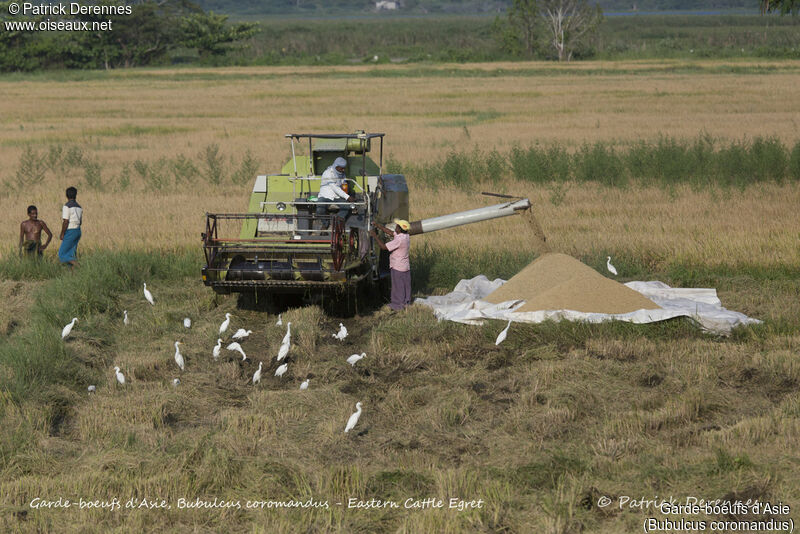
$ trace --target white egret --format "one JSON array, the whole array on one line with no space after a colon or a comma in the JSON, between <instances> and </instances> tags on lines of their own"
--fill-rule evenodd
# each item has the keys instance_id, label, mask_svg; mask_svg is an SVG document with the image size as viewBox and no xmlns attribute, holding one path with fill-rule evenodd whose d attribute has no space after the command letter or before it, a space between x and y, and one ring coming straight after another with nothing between
<instances>
[{"instance_id":1,"label":"white egret","mask_svg":"<svg viewBox=\"0 0 800 534\"><path fill-rule=\"evenodd\" d=\"M263 362L259 362L259 366L257 370L254 374L252 379L253 383L253 385L255 385L260 382L261 378L262 368Z\"/></svg>"},{"instance_id":2,"label":"white egret","mask_svg":"<svg viewBox=\"0 0 800 534\"><path fill-rule=\"evenodd\" d=\"M219 335L222 335L227 329L230 323L230 319L231 315L230 313L226 313L225 315L226 319L225 320L220 326L219 331Z\"/></svg>"},{"instance_id":3,"label":"white egret","mask_svg":"<svg viewBox=\"0 0 800 534\"><path fill-rule=\"evenodd\" d=\"M246 330L242 328L240 328L232 337L232 339L237 340L242 340L248 337L252 332L252 330Z\"/></svg>"},{"instance_id":4,"label":"white egret","mask_svg":"<svg viewBox=\"0 0 800 534\"><path fill-rule=\"evenodd\" d=\"M359 356L359 354L354 354L347 358L347 363L348 363L352 366L356 365L355 364L366 356L366 353L362 352Z\"/></svg>"},{"instance_id":5,"label":"white egret","mask_svg":"<svg viewBox=\"0 0 800 534\"><path fill-rule=\"evenodd\" d=\"M77 316L73 318L71 322L64 327L61 334L62 340L66 338L71 332L75 324L78 320Z\"/></svg>"},{"instance_id":6,"label":"white egret","mask_svg":"<svg viewBox=\"0 0 800 534\"><path fill-rule=\"evenodd\" d=\"M231 342L226 348L228 350L233 351L237 351L241 353L243 357L242 361L246 361L246 355L239 343L235 342Z\"/></svg>"},{"instance_id":7,"label":"white egret","mask_svg":"<svg viewBox=\"0 0 800 534\"><path fill-rule=\"evenodd\" d=\"M284 357L285 358L289 351L290 345L290 343L283 343L280 348L279 351L277 358L277 361L281 361Z\"/></svg>"},{"instance_id":8,"label":"white egret","mask_svg":"<svg viewBox=\"0 0 800 534\"><path fill-rule=\"evenodd\" d=\"M275 377L276 376L280 377L284 375L288 368L288 364L284 363L276 369L275 373Z\"/></svg>"},{"instance_id":9,"label":"white egret","mask_svg":"<svg viewBox=\"0 0 800 534\"><path fill-rule=\"evenodd\" d=\"M307 390L309 386L309 381L311 380L307 378L307 379L302 382L299 388L301 390Z\"/></svg>"},{"instance_id":10,"label":"white egret","mask_svg":"<svg viewBox=\"0 0 800 534\"><path fill-rule=\"evenodd\" d=\"M291 336L291 322L287 322L287 331L282 341L282 344L287 344L290 342Z\"/></svg>"},{"instance_id":11,"label":"white egret","mask_svg":"<svg viewBox=\"0 0 800 534\"><path fill-rule=\"evenodd\" d=\"M183 357L179 350L179 346L183 343L176 341L174 345L175 347L175 353L174 358L181 371L183 371L185 367L185 362Z\"/></svg>"},{"instance_id":12,"label":"white egret","mask_svg":"<svg viewBox=\"0 0 800 534\"><path fill-rule=\"evenodd\" d=\"M88 388L88 393L95 393L96 391L96 386L94 385L89 385Z\"/></svg>"},{"instance_id":13,"label":"white egret","mask_svg":"<svg viewBox=\"0 0 800 534\"><path fill-rule=\"evenodd\" d=\"M607 267L608 271L615 275L619 274L618 273L615 267L611 264L611 259L609 255L607 258Z\"/></svg>"},{"instance_id":14,"label":"white egret","mask_svg":"<svg viewBox=\"0 0 800 534\"><path fill-rule=\"evenodd\" d=\"M279 314L278 321L276 322L276 326L282 326L283 324L281 316L281 314Z\"/></svg>"},{"instance_id":15,"label":"white egret","mask_svg":"<svg viewBox=\"0 0 800 534\"><path fill-rule=\"evenodd\" d=\"M345 428L344 432L347 433L354 428L358 421L360 417L362 410L361 408L362 406L361 402L356 402L356 411L350 417Z\"/></svg>"},{"instance_id":16,"label":"white egret","mask_svg":"<svg viewBox=\"0 0 800 534\"><path fill-rule=\"evenodd\" d=\"M222 340L218 339L217 345L213 348L213 352L212 353L215 360L217 360L220 354Z\"/></svg>"},{"instance_id":17,"label":"white egret","mask_svg":"<svg viewBox=\"0 0 800 534\"><path fill-rule=\"evenodd\" d=\"M130 321L128 317L128 313L127 310L124 310L124 314L123 323L125 325L129 325Z\"/></svg>"},{"instance_id":18,"label":"white egret","mask_svg":"<svg viewBox=\"0 0 800 534\"><path fill-rule=\"evenodd\" d=\"M143 283L143 291L145 299L152 305L154 305L154 301L153 297L151 293L147 288L145 283Z\"/></svg>"},{"instance_id":19,"label":"white egret","mask_svg":"<svg viewBox=\"0 0 800 534\"><path fill-rule=\"evenodd\" d=\"M191 319L187 317L183 319L183 326L186 328L191 328Z\"/></svg>"},{"instance_id":20,"label":"white egret","mask_svg":"<svg viewBox=\"0 0 800 534\"><path fill-rule=\"evenodd\" d=\"M500 332L496 339L495 345L498 345L502 343L506 338L511 324L511 320L509 320L508 324L505 329Z\"/></svg>"},{"instance_id":21,"label":"white egret","mask_svg":"<svg viewBox=\"0 0 800 534\"><path fill-rule=\"evenodd\" d=\"M340 328L339 331L335 334L333 334L333 337L341 341L345 339L347 337L348 333L347 328L341 323L339 324Z\"/></svg>"},{"instance_id":22,"label":"white egret","mask_svg":"<svg viewBox=\"0 0 800 534\"><path fill-rule=\"evenodd\" d=\"M125 377L123 373L121 371L119 367L115 367L115 372L116 378L119 384L124 385L125 385Z\"/></svg>"},{"instance_id":23,"label":"white egret","mask_svg":"<svg viewBox=\"0 0 800 534\"><path fill-rule=\"evenodd\" d=\"M181 383L179 378L175 378L174 380L173 378L173 386L176 387Z\"/></svg>"}]
</instances>

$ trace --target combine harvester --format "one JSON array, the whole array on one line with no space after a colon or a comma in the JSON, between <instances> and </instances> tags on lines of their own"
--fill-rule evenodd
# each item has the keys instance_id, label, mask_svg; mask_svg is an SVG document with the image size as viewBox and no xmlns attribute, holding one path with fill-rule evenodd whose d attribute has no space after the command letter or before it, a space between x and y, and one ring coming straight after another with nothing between
<instances>
[{"instance_id":1,"label":"combine harvester","mask_svg":"<svg viewBox=\"0 0 800 534\"><path fill-rule=\"evenodd\" d=\"M219 294L240 293L244 295L278 297L289 294L299 294L312 301L326 293L338 295L355 295L358 288L373 289L389 276L388 253L380 248L369 235L371 222L375 221L393 230L393 219L409 219L409 194L405 176L396 174L382 174L384 133L358 132L354 134L286 134L291 143L292 157L278 174L257 176L250 199L248 213L206 213L206 229L202 236L206 264L202 270L203 283ZM496 205L413 222L409 234L414 235L530 211L530 200L509 196L512 200ZM330 202L325 215L317 215L321 174L339 156L347 159L346 191L355 199L351 202ZM377 164L368 156L374 144L380 144ZM338 204L350 209L346 218L340 218ZM297 155L298 147L306 147L308 155Z\"/></svg>"}]
</instances>

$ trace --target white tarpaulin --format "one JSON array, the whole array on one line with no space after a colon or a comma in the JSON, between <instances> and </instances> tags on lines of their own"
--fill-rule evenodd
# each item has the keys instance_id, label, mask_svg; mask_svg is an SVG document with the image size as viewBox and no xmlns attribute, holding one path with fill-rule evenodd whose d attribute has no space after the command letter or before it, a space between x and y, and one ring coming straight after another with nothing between
<instances>
[{"instance_id":1,"label":"white tarpaulin","mask_svg":"<svg viewBox=\"0 0 800 534\"><path fill-rule=\"evenodd\" d=\"M550 319L556 321L564 319L574 321L601 322L611 320L618 320L636 323L649 323L681 316L686 316L698 322L705 330L718 334L728 334L736 326L762 322L740 313L723 308L714 288L672 288L659 281L642 282L638 281L623 284L640 293L662 308L648 311L643 309L623 314L588 313L569 310L552 310L529 312L514 312L525 304L525 300L515 300L494 304L481 300L506 282L500 278L490 282L483 274L472 279L459 281L453 292L446 295L415 299L415 301L432 308L437 318L469 324L482 324L483 319L496 319L519 322L538 323Z\"/></svg>"}]
</instances>

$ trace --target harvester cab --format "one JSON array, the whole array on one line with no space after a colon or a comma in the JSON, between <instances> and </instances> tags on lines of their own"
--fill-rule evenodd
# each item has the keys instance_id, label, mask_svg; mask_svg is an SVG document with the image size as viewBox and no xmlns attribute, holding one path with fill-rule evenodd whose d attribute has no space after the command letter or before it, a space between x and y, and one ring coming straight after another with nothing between
<instances>
[{"instance_id":1,"label":"harvester cab","mask_svg":"<svg viewBox=\"0 0 800 534\"><path fill-rule=\"evenodd\" d=\"M257 176L251 195L247 213L221 214L206 214L206 229L203 236L206 265L203 269L203 282L219 293L246 292L262 289L272 293L290 293L308 290L343 289L365 280L375 281L388 274L388 258L381 259L381 251L370 242L369 231L371 222L389 223L393 218L408 218L408 190L403 175L382 175L384 134L362 132L351 134L288 134L292 155L279 174ZM324 173L338 157L347 160L344 180L336 180L336 185L347 193L348 198L326 198L319 195ZM375 144L378 150L377 162L369 157Z\"/></svg>"}]
</instances>

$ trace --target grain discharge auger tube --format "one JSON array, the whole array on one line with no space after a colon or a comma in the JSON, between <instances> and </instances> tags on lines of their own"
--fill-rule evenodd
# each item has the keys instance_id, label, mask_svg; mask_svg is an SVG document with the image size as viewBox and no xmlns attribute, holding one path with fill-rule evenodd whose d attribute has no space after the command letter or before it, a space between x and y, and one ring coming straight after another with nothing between
<instances>
[{"instance_id":1,"label":"grain discharge auger tube","mask_svg":"<svg viewBox=\"0 0 800 534\"><path fill-rule=\"evenodd\" d=\"M253 293L271 295L298 293L344 292L364 284L374 284L389 276L388 256L368 234L373 221L392 228L394 219L409 219L409 195L405 176L398 174L383 174L383 134L361 132L350 134L286 134L291 143L292 156L278 174L256 176L246 213L207 213L202 240L206 263L202 270L203 283L218 293ZM412 222L410 234L421 234L523 213L535 222L529 199L494 195L511 199L499 204ZM344 158L348 199L329 200L318 198L323 173L337 158ZM377 163L368 156L374 144L379 146Z\"/></svg>"}]
</instances>

